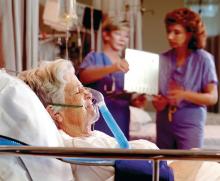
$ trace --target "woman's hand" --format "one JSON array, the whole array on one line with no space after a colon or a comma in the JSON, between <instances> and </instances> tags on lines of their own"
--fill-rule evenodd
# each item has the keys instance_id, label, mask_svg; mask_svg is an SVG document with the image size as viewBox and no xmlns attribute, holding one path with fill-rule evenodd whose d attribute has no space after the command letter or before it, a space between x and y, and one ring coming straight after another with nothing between
<instances>
[{"instance_id":1,"label":"woman's hand","mask_svg":"<svg viewBox=\"0 0 220 181\"><path fill-rule=\"evenodd\" d=\"M168 103L172 106L176 106L183 100L185 95L184 95L186 91L184 90L183 86L175 81L172 80L169 82L167 95Z\"/></svg>"},{"instance_id":2,"label":"woman's hand","mask_svg":"<svg viewBox=\"0 0 220 181\"><path fill-rule=\"evenodd\" d=\"M123 59L123 60L118 61L114 64L112 65L115 66L115 70L117 71L121 71L125 73L128 72L129 68L129 66L128 62Z\"/></svg>"},{"instance_id":3,"label":"woman's hand","mask_svg":"<svg viewBox=\"0 0 220 181\"><path fill-rule=\"evenodd\" d=\"M144 109L144 107L145 107L147 103L147 99L145 95L144 94L140 94L142 95L134 96L136 97L131 100L131 104L132 106Z\"/></svg>"},{"instance_id":4,"label":"woman's hand","mask_svg":"<svg viewBox=\"0 0 220 181\"><path fill-rule=\"evenodd\" d=\"M179 104L184 98L185 94L185 91L181 89L176 89L168 91L168 96L167 96L169 104L171 105L175 105L175 106Z\"/></svg>"},{"instance_id":5,"label":"woman's hand","mask_svg":"<svg viewBox=\"0 0 220 181\"><path fill-rule=\"evenodd\" d=\"M161 111L165 109L165 108L168 104L168 102L167 98L161 95L156 95L158 96L154 96L152 102L154 106L157 111Z\"/></svg>"},{"instance_id":6,"label":"woman's hand","mask_svg":"<svg viewBox=\"0 0 220 181\"><path fill-rule=\"evenodd\" d=\"M187 90L179 89L175 89L171 90L168 92L168 96L169 104L173 105L177 105L180 101L184 100L190 102L194 104L201 105L210 106L208 105L213 105L217 102L218 98L217 84L211 83L204 88L203 92L195 92Z\"/></svg>"}]
</instances>

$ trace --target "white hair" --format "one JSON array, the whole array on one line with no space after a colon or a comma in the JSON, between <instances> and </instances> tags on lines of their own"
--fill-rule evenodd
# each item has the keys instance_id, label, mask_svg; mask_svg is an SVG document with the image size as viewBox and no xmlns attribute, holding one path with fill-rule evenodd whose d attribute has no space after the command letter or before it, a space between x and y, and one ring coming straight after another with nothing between
<instances>
[{"instance_id":1,"label":"white hair","mask_svg":"<svg viewBox=\"0 0 220 181\"><path fill-rule=\"evenodd\" d=\"M65 103L64 90L67 80L65 79L65 75L71 71L74 75L75 71L74 68L71 62L67 60L62 59L58 59L53 61L42 62L39 68L34 69L26 71L25 71L18 76L27 83L35 92L41 100L45 107L49 104L52 103ZM62 107L53 106L57 110L61 108Z\"/></svg>"}]
</instances>

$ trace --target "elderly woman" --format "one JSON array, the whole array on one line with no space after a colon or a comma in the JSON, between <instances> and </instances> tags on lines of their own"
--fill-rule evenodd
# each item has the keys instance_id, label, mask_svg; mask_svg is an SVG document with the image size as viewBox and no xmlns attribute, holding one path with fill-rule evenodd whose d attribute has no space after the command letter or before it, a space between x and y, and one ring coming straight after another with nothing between
<instances>
[{"instance_id":1,"label":"elderly woman","mask_svg":"<svg viewBox=\"0 0 220 181\"><path fill-rule=\"evenodd\" d=\"M18 76L24 81L35 91L53 118L63 137L66 146L98 148L117 148L119 147L116 139L100 131L92 130L92 126L98 118L97 113L92 101L92 95L87 88L83 87L75 75L73 66L69 61L60 59L52 62L45 63L39 68L23 72ZM114 167L76 166L74 164L73 168L77 180L92 181L114 180ZM131 148L152 149L158 149L155 144L145 140L129 141ZM172 175L170 171L170 179Z\"/></svg>"},{"instance_id":2,"label":"elderly woman","mask_svg":"<svg viewBox=\"0 0 220 181\"><path fill-rule=\"evenodd\" d=\"M40 68L34 69L27 71L22 72L18 77L25 82L33 89L45 106L54 119L56 123L58 128L66 135L73 137L83 137L88 138L92 136L97 137L96 144L95 148L99 145L97 143L98 139L102 140L99 147L109 147L113 148L117 147L117 143L115 139L99 131L92 131L92 126L98 119L97 115L97 111L93 103L92 95L88 88L83 87L81 83L75 75L74 73L74 69L70 61L61 59L51 62L47 62L43 64ZM139 140L138 143L135 140L130 142L131 146L134 144L142 145L141 148L145 148L158 149L155 144L143 140ZM104 142L103 141L106 137L108 141ZM94 147L92 144L90 145L84 145ZM109 142L109 138L112 142Z\"/></svg>"}]
</instances>

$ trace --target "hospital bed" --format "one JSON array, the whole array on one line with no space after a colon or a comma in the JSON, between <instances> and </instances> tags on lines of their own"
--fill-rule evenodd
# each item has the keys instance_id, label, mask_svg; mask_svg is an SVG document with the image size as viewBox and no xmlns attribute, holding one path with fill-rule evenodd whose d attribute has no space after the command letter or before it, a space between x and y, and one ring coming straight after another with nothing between
<instances>
[{"instance_id":1,"label":"hospital bed","mask_svg":"<svg viewBox=\"0 0 220 181\"><path fill-rule=\"evenodd\" d=\"M70 158L69 161L71 163L71 158L73 158L73 162L72 163L77 164L74 160L74 158L94 159L103 159L114 160L118 159L123 160L121 159L131 160L135 159L136 160L152 160L154 164L153 165L153 176L152 181L159 181L159 164L160 160L198 160L203 160L220 161L220 151L210 150L186 150L188 151L182 150L156 150L134 149L127 150L125 149L107 149L85 148L74 148L52 147L54 148L49 147L19 146L6 146L4 147L0 147L0 156L27 156L42 157L65 158ZM79 164L83 164L82 162ZM102 164L97 164L100 165Z\"/></svg>"},{"instance_id":2,"label":"hospital bed","mask_svg":"<svg viewBox=\"0 0 220 181\"><path fill-rule=\"evenodd\" d=\"M121 149L69 148L65 148L63 143L55 124L54 124L49 115L37 97L24 83L17 79L8 75L0 70L0 134L8 137L16 139L33 146L0 146L0 163L8 166L3 172L7 172L9 167L14 167L13 163L22 163L28 167L28 172L34 179L38 176L36 172L41 169L40 178L44 178L45 181L58 180L63 180L64 176L67 180L72 176L68 174L72 171L70 167L66 162L77 164L91 164L84 162L78 162L76 158L84 159L93 159L114 160L118 159L135 160L153 160L153 181L159 180L159 163L163 160L203 160L220 161L220 151L216 150L192 150L188 151L180 150L163 150ZM218 163L214 169L213 169L216 175L220 170ZM63 161L57 160L56 158L63 159ZM211 179L211 174L206 176ZM0 170L4 169L1 164ZM15 171L18 171L17 166Z\"/></svg>"}]
</instances>

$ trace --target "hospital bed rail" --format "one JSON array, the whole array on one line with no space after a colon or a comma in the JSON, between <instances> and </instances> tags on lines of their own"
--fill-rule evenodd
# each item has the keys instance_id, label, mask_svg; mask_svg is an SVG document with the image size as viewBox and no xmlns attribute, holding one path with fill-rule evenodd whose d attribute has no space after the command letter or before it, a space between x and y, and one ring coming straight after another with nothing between
<instances>
[{"instance_id":1,"label":"hospital bed rail","mask_svg":"<svg viewBox=\"0 0 220 181\"><path fill-rule=\"evenodd\" d=\"M220 161L220 150L201 150L197 149L193 150L168 150L134 149L116 149L94 148L84 148L50 147L26 146L0 146L0 156L30 156L49 157L60 158L58 159L71 158L99 159L112 160L153 160L153 176L152 181L159 181L159 164L160 160L192 160L215 161Z\"/></svg>"}]
</instances>

